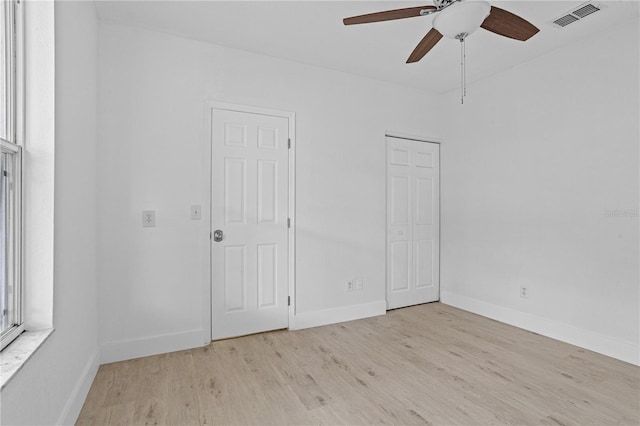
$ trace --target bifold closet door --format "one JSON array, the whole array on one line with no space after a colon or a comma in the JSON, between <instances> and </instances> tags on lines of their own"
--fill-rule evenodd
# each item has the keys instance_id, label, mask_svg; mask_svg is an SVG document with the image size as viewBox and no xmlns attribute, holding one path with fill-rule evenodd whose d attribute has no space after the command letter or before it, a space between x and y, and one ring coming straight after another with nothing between
<instances>
[{"instance_id":1,"label":"bifold closet door","mask_svg":"<svg viewBox=\"0 0 640 426\"><path fill-rule=\"evenodd\" d=\"M387 309L391 309L439 300L439 144L391 137L386 137L387 157L387 210L386 277Z\"/></svg>"}]
</instances>

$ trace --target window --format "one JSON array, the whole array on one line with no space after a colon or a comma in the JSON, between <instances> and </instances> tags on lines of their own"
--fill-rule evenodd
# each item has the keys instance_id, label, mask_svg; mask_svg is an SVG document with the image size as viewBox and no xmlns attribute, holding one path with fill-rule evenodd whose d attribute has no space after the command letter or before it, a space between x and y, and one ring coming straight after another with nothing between
<instances>
[{"instance_id":1,"label":"window","mask_svg":"<svg viewBox=\"0 0 640 426\"><path fill-rule=\"evenodd\" d=\"M16 4L14 0L0 2L0 57L1 61L0 68L0 316L0 349L3 348L23 331L22 305L22 274L21 225L22 149L16 138L17 122L17 97L18 93L16 81L17 50L16 35Z\"/></svg>"}]
</instances>

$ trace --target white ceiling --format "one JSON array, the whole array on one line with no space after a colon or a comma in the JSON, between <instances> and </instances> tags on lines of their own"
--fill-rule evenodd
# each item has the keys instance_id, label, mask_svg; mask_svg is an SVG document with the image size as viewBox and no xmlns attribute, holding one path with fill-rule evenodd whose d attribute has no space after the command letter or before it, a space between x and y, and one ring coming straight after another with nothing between
<instances>
[{"instance_id":1,"label":"white ceiling","mask_svg":"<svg viewBox=\"0 0 640 426\"><path fill-rule=\"evenodd\" d=\"M431 27L432 16L344 27L341 20L345 17L391 9L432 4L431 0L421 1L162 1L155 0L135 1L109 1L97 2L98 19L155 30L235 48L441 93L458 88L460 84L460 44L457 40L444 39L419 63L407 65L405 61L416 45ZM579 1L517 1L490 1L493 5L520 15L542 30L527 42L514 41L480 29L469 37L466 44L468 82L483 78L519 64L581 38L588 37L639 15L639 1L599 1L594 3L602 6L602 10L562 29L556 28L550 22L585 2Z\"/></svg>"}]
</instances>

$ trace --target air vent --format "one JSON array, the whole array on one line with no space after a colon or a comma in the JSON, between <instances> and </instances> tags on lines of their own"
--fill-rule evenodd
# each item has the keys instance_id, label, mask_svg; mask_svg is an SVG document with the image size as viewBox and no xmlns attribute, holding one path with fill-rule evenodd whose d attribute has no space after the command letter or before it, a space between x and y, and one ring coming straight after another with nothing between
<instances>
[{"instance_id":1,"label":"air vent","mask_svg":"<svg viewBox=\"0 0 640 426\"><path fill-rule=\"evenodd\" d=\"M590 3L587 3L571 13L579 18L583 18L591 14L600 10L601 9Z\"/></svg>"},{"instance_id":2,"label":"air vent","mask_svg":"<svg viewBox=\"0 0 640 426\"><path fill-rule=\"evenodd\" d=\"M570 14L569 14L555 20L553 23L561 27L564 27L574 22L579 20L580 19L576 17Z\"/></svg>"},{"instance_id":3,"label":"air vent","mask_svg":"<svg viewBox=\"0 0 640 426\"><path fill-rule=\"evenodd\" d=\"M601 6L591 2L590 3L586 3L573 10L558 18L553 21L553 25L554 24L559 27L566 27L566 26L582 19L589 15L601 10Z\"/></svg>"}]
</instances>

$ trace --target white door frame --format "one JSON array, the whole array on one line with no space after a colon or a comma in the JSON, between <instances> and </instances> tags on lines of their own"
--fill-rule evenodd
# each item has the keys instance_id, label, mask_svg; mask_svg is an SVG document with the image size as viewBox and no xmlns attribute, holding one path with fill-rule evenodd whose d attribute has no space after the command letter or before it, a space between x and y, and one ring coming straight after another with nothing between
<instances>
[{"instance_id":1,"label":"white door frame","mask_svg":"<svg viewBox=\"0 0 640 426\"><path fill-rule=\"evenodd\" d=\"M295 315L295 231L296 227L295 212L295 157L296 138L295 127L295 113L293 112L215 101L207 101L205 108L205 147L204 151L206 160L205 175L206 182L203 186L207 191L203 198L208 201L206 206L207 212L203 211L203 219L207 219L207 231L202 242L207 257L206 266L206 271L203 271L203 313L204 345L209 344L212 340L212 308L211 304L212 282L212 258L211 235L213 231L212 224L212 148L213 140L212 127L213 123L212 118L214 109L240 112L280 117L288 119L288 131L291 144L289 151L288 172L288 216L291 222L288 232L288 289L290 301L288 308L288 329L293 327Z\"/></svg>"},{"instance_id":2,"label":"white door frame","mask_svg":"<svg viewBox=\"0 0 640 426\"><path fill-rule=\"evenodd\" d=\"M440 202L442 197L441 188L442 172L442 165L441 161L442 153L443 139L436 137L426 137L408 134L402 132L392 131L386 131L384 140L386 153L386 138L389 137L427 143L439 144L438 177L438 192L439 196L438 209L438 229L439 235L438 242L439 244L438 249L439 253L438 260L438 301L441 301L441 296L442 284L440 280L441 266L441 261L442 229L441 224L442 218L441 211L442 207ZM386 301L386 293L388 284L387 280L388 274L387 268L389 267L387 259L388 259L388 233L385 229L385 303ZM386 203L388 203L388 192L387 188L388 170L385 155L385 225L388 221Z\"/></svg>"}]
</instances>

